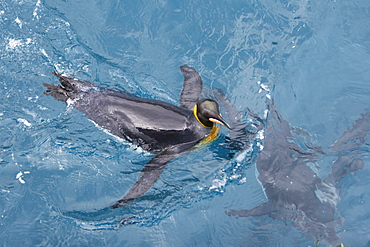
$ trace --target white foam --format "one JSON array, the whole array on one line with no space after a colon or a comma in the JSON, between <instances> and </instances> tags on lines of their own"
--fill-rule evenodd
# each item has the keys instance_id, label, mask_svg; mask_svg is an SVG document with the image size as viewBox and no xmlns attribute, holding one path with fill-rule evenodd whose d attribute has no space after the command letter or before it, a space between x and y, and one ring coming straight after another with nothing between
<instances>
[{"instance_id":1,"label":"white foam","mask_svg":"<svg viewBox=\"0 0 370 247\"><path fill-rule=\"evenodd\" d=\"M14 21L18 24L21 29L23 25L23 24L21 20L17 17Z\"/></svg>"},{"instance_id":2,"label":"white foam","mask_svg":"<svg viewBox=\"0 0 370 247\"><path fill-rule=\"evenodd\" d=\"M264 148L264 147L261 143L257 143L256 145L260 150L261 152Z\"/></svg>"},{"instance_id":3,"label":"white foam","mask_svg":"<svg viewBox=\"0 0 370 247\"><path fill-rule=\"evenodd\" d=\"M8 39L8 43L6 47L8 49L15 49L16 47L23 46L23 44L22 40L18 40L10 38Z\"/></svg>"},{"instance_id":4,"label":"white foam","mask_svg":"<svg viewBox=\"0 0 370 247\"><path fill-rule=\"evenodd\" d=\"M23 181L23 176L24 174L28 174L31 172L27 171L23 172L20 171L16 176L16 178L20 183L25 184L26 183L24 179Z\"/></svg>"},{"instance_id":5,"label":"white foam","mask_svg":"<svg viewBox=\"0 0 370 247\"><path fill-rule=\"evenodd\" d=\"M6 49L11 49L13 50L19 47L21 47L25 45L25 44L27 45L31 43L32 41L32 39L31 38L27 38L24 43L24 41L23 40L19 39L17 39L19 40L10 38L8 40L8 44L6 45Z\"/></svg>"},{"instance_id":6,"label":"white foam","mask_svg":"<svg viewBox=\"0 0 370 247\"><path fill-rule=\"evenodd\" d=\"M37 19L41 18L40 17L38 14L39 7L41 6L41 0L38 0L36 4L36 6L33 12L33 17Z\"/></svg>"},{"instance_id":7,"label":"white foam","mask_svg":"<svg viewBox=\"0 0 370 247\"><path fill-rule=\"evenodd\" d=\"M265 139L264 138L264 130L263 129L259 131L258 131L256 135L256 139L257 138L261 140Z\"/></svg>"},{"instance_id":8,"label":"white foam","mask_svg":"<svg viewBox=\"0 0 370 247\"><path fill-rule=\"evenodd\" d=\"M22 118L18 118L17 121L24 124L24 125L28 127L32 126L32 124L27 121L27 120Z\"/></svg>"},{"instance_id":9,"label":"white foam","mask_svg":"<svg viewBox=\"0 0 370 247\"><path fill-rule=\"evenodd\" d=\"M41 53L46 57L49 58L49 56L46 52L45 49L40 49Z\"/></svg>"},{"instance_id":10,"label":"white foam","mask_svg":"<svg viewBox=\"0 0 370 247\"><path fill-rule=\"evenodd\" d=\"M223 180L219 179L214 179L212 182L212 186L208 189L211 190L215 190L220 191L222 187L224 187L226 184L226 178L222 179Z\"/></svg>"},{"instance_id":11,"label":"white foam","mask_svg":"<svg viewBox=\"0 0 370 247\"><path fill-rule=\"evenodd\" d=\"M69 98L68 98L66 102L67 103L67 107L71 107L76 101L77 100L73 100Z\"/></svg>"},{"instance_id":12,"label":"white foam","mask_svg":"<svg viewBox=\"0 0 370 247\"><path fill-rule=\"evenodd\" d=\"M47 110L49 108L38 105L38 108L42 110Z\"/></svg>"},{"instance_id":13,"label":"white foam","mask_svg":"<svg viewBox=\"0 0 370 247\"><path fill-rule=\"evenodd\" d=\"M238 164L242 163L242 162L245 158L247 154L249 151L247 148L246 150L245 150L236 157L236 160Z\"/></svg>"}]
</instances>

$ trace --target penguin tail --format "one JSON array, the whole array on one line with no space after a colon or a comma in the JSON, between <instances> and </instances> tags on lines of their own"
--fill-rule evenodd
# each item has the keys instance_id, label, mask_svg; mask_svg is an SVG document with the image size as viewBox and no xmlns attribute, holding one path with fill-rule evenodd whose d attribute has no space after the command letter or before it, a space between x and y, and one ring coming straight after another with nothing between
<instances>
[{"instance_id":1,"label":"penguin tail","mask_svg":"<svg viewBox=\"0 0 370 247\"><path fill-rule=\"evenodd\" d=\"M50 84L44 83L42 84L48 89L43 93L46 95L50 95L55 99L60 101L65 102L69 99L73 99L73 92L75 91L76 87L73 82L73 80L74 79L63 76L62 75L55 72L51 72L59 78L61 85Z\"/></svg>"},{"instance_id":2,"label":"penguin tail","mask_svg":"<svg viewBox=\"0 0 370 247\"><path fill-rule=\"evenodd\" d=\"M68 91L72 91L75 90L76 86L75 87L75 82L79 81L72 78L71 78L64 76L61 74L54 72L50 72L54 75L58 77L60 82L64 88Z\"/></svg>"}]
</instances>

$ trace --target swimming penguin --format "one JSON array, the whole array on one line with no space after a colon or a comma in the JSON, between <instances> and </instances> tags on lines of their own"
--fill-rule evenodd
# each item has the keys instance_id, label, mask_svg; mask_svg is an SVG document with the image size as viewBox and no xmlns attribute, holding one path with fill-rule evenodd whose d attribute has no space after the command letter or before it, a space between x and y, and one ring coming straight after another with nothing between
<instances>
[{"instance_id":1,"label":"swimming penguin","mask_svg":"<svg viewBox=\"0 0 370 247\"><path fill-rule=\"evenodd\" d=\"M202 79L194 68L184 65L180 67L184 77L183 87L180 97L180 107L161 101L151 99L141 98L126 92L101 87L90 82L72 78L53 72L59 79L61 85L49 84L42 84L48 89L43 93L53 96L54 99L69 103L76 109L85 114L87 118L91 120L114 135L124 139L156 155L144 167L140 178L123 198L110 207L113 208L122 206L144 194L158 178L169 161L202 145L206 144L217 138L219 128L215 123L231 128L220 115L218 103L211 99L199 99L202 89Z\"/></svg>"}]
</instances>

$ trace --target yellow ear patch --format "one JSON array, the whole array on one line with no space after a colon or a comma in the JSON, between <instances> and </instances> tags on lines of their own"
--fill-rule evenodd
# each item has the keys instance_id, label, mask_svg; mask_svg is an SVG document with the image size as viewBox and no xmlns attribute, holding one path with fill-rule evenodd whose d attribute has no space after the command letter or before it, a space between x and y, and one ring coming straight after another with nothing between
<instances>
[{"instance_id":1,"label":"yellow ear patch","mask_svg":"<svg viewBox=\"0 0 370 247\"><path fill-rule=\"evenodd\" d=\"M196 119L203 127L207 128L211 128L212 127L208 127L203 124L199 119L197 115L197 105L195 105L193 109L193 113Z\"/></svg>"}]
</instances>

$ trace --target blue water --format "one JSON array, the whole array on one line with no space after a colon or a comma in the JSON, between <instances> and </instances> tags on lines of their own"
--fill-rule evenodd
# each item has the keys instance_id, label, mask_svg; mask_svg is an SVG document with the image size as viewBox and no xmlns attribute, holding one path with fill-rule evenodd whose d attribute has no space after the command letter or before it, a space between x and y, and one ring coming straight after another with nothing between
<instances>
[{"instance_id":1,"label":"blue water","mask_svg":"<svg viewBox=\"0 0 370 247\"><path fill-rule=\"evenodd\" d=\"M55 71L93 82L106 87L128 91L142 97L158 99L177 105L183 79L179 69L179 65L186 64L195 67L202 77L206 92L219 87L239 110L246 113L248 108L265 117L269 96L273 98L282 116L291 124L307 131L315 143L328 147L370 107L370 5L368 0L340 1L273 0L246 1L143 1L0 0L0 127L0 244L4 246L314 246L314 240L308 238L288 221L275 220L267 216L244 218L229 217L224 211L233 208L252 208L267 200L255 173L255 161L259 150L256 145L246 153L237 153L233 156L221 146L229 130L223 127L220 139L200 151L196 151L172 161L148 193L130 206L112 210L106 208L124 194L139 177L141 168L152 157L107 134L97 127L82 114L44 95L42 83L57 83L56 79L50 72ZM335 229L345 246L370 246L370 194L367 187L370 182L370 139L367 135L361 153L365 168L344 178L341 183L341 200L337 206L343 224ZM335 157L327 156L318 162L320 176L327 174Z\"/></svg>"}]
</instances>

